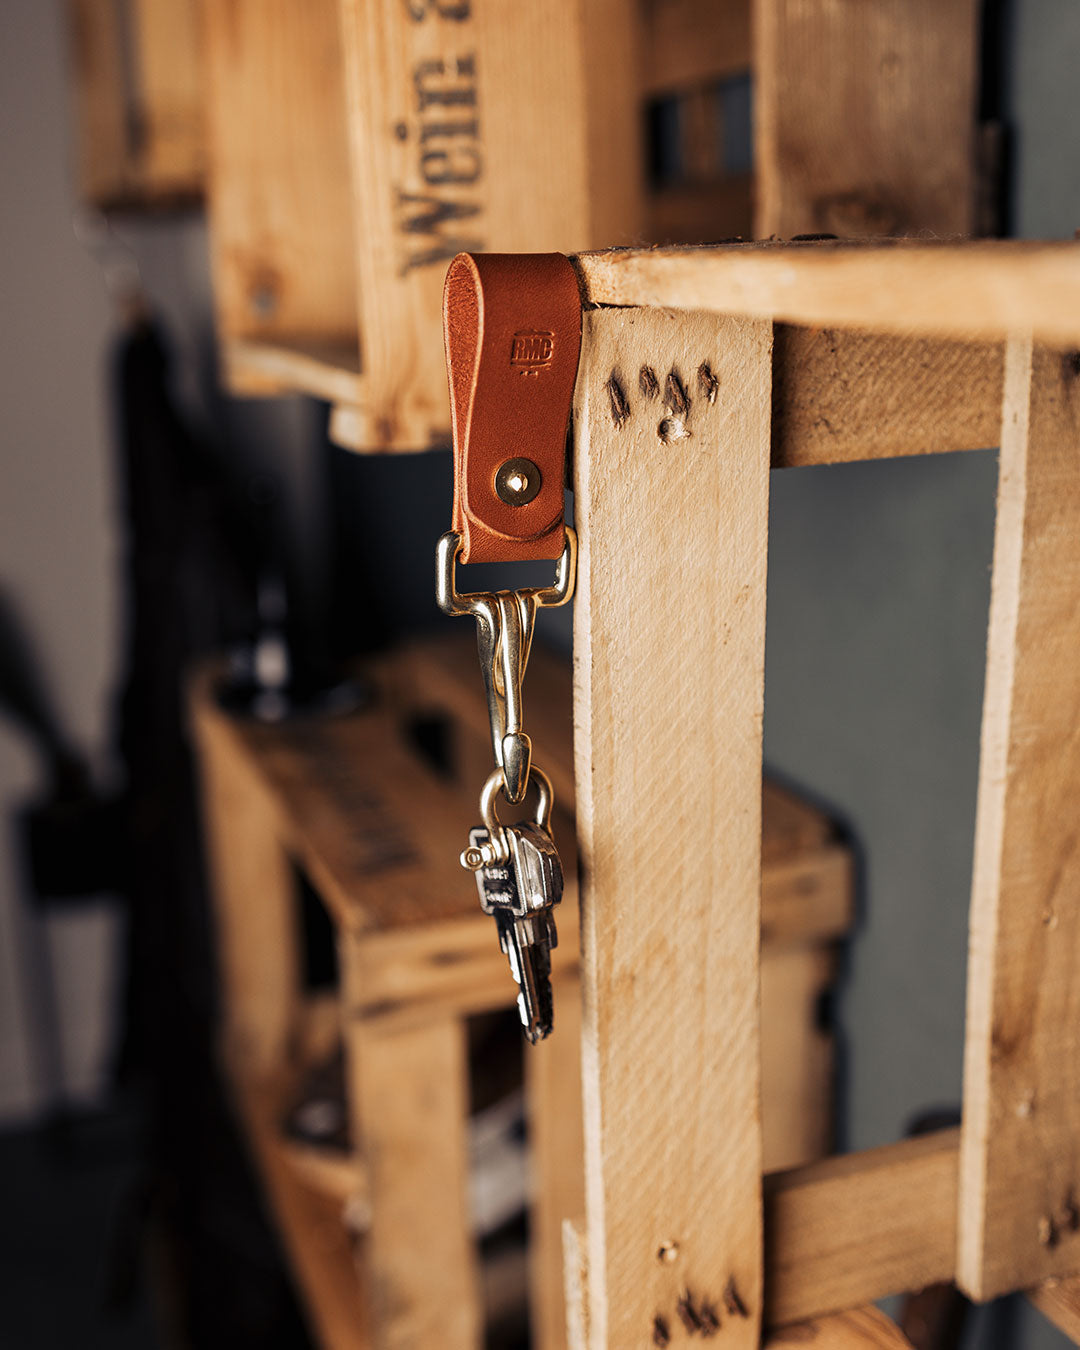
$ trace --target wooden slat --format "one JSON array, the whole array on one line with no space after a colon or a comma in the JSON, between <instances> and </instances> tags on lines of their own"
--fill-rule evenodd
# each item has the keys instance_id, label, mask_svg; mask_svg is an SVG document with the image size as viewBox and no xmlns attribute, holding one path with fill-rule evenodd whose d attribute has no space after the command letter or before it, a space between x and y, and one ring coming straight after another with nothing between
<instances>
[{"instance_id":1,"label":"wooden slat","mask_svg":"<svg viewBox=\"0 0 1080 1350\"><path fill-rule=\"evenodd\" d=\"M944 1131L867 1152L839 1157L766 1178L766 1321L773 1325L783 1325L874 1300L887 1295L953 1279L956 1256L957 1131Z\"/></svg>"},{"instance_id":2,"label":"wooden slat","mask_svg":"<svg viewBox=\"0 0 1080 1350\"><path fill-rule=\"evenodd\" d=\"M577 972L555 983L556 1032L549 1039L527 1050L525 1064L531 1155L530 1261L531 1265L531 1324L534 1350L566 1350L568 1322L565 1295L563 1223L576 1218L584 1211L584 1196L581 1079L581 990Z\"/></svg>"},{"instance_id":3,"label":"wooden slat","mask_svg":"<svg viewBox=\"0 0 1080 1350\"><path fill-rule=\"evenodd\" d=\"M204 0L210 154L209 192L214 283L220 327L225 337L248 336L356 340L357 308L354 255L355 242L337 0L229 0Z\"/></svg>"},{"instance_id":4,"label":"wooden slat","mask_svg":"<svg viewBox=\"0 0 1080 1350\"><path fill-rule=\"evenodd\" d=\"M125 79L121 11L117 3L102 4L100 0L67 0L74 83L80 194L100 206L123 197L129 189L129 139L124 100Z\"/></svg>"},{"instance_id":5,"label":"wooden slat","mask_svg":"<svg viewBox=\"0 0 1080 1350\"><path fill-rule=\"evenodd\" d=\"M1075 959L1080 941L1080 857L1074 844L1080 800L1080 661L1080 371L1075 361L1016 338L1006 350L1000 469L970 928L960 1208L959 1281L970 1295L981 1300L1080 1268L1080 983Z\"/></svg>"},{"instance_id":6,"label":"wooden slat","mask_svg":"<svg viewBox=\"0 0 1080 1350\"><path fill-rule=\"evenodd\" d=\"M237 754L223 719L213 716L205 702L196 700L195 728L199 744L205 831L211 869L223 992L224 1050L231 1068L249 1075L280 1071L292 1056L294 1019L299 1008L300 971L298 919L293 875L281 843L275 809L267 791L250 764Z\"/></svg>"},{"instance_id":7,"label":"wooden slat","mask_svg":"<svg viewBox=\"0 0 1080 1350\"><path fill-rule=\"evenodd\" d=\"M425 1025L388 1033L369 1020L348 1017L347 1025L347 1071L354 1130L368 1169L372 1211L367 1247L373 1350L415 1350L432 1345L449 1350L478 1350L482 1335L478 1270L467 1210L467 1162L468 1076L463 1023L456 1019L431 1020ZM347 938L341 949L346 997L351 1005L361 992L351 965L351 946Z\"/></svg>"},{"instance_id":8,"label":"wooden slat","mask_svg":"<svg viewBox=\"0 0 1080 1350\"><path fill-rule=\"evenodd\" d=\"M797 1325L776 1330L765 1341L766 1350L779 1350L783 1347L798 1346L813 1342L821 1346L823 1350L868 1350L872 1347L878 1347L882 1350L910 1350L910 1343L900 1330L884 1313L873 1307L852 1309L835 1315L813 1319Z\"/></svg>"},{"instance_id":9,"label":"wooden slat","mask_svg":"<svg viewBox=\"0 0 1080 1350\"><path fill-rule=\"evenodd\" d=\"M584 1194L580 1046L580 992L575 972L556 985L557 1034L526 1055L527 1095L533 1151L533 1208L530 1232L533 1255L533 1330L538 1350L563 1350L566 1344L566 1311L564 1306L563 1225L585 1212ZM799 1166L824 1157L831 1147L833 1125L832 1038L818 1028L815 1012L819 998L835 977L836 954L829 946L793 946L763 952L761 1005L763 1164L767 1171Z\"/></svg>"},{"instance_id":10,"label":"wooden slat","mask_svg":"<svg viewBox=\"0 0 1080 1350\"><path fill-rule=\"evenodd\" d=\"M752 60L750 34L750 0L645 0L642 13L641 88L646 96L670 94L750 70Z\"/></svg>"},{"instance_id":11,"label":"wooden slat","mask_svg":"<svg viewBox=\"0 0 1080 1350\"><path fill-rule=\"evenodd\" d=\"M1003 350L1001 344L906 338L857 331L776 324L774 339L773 380L773 466L789 467L983 448L996 445L999 437Z\"/></svg>"},{"instance_id":12,"label":"wooden slat","mask_svg":"<svg viewBox=\"0 0 1080 1350\"><path fill-rule=\"evenodd\" d=\"M800 946L763 949L761 961L761 1111L763 1134L763 1167L766 1172L807 1164L828 1155L833 1145L834 1131L833 1035L819 1025L818 1007L836 979L837 954L832 946Z\"/></svg>"},{"instance_id":13,"label":"wooden slat","mask_svg":"<svg viewBox=\"0 0 1080 1350\"><path fill-rule=\"evenodd\" d=\"M578 827L583 866L584 1071L589 1322L593 1348L642 1344L657 1316L674 1316L683 1293L718 1305L730 1280L747 1312L726 1330L729 1346L757 1347L761 1317L761 1140L757 1041L761 850L760 803L771 325L710 317L590 312L587 316L575 420L575 482L580 538L580 568L575 616L575 737ZM664 395L628 406L623 395L643 363L655 368ZM739 399L697 397L687 414L681 381L695 396L704 367L721 388L739 388ZM657 1258L666 1242L678 1243L677 1262ZM694 618L672 631L672 614Z\"/></svg>"},{"instance_id":14,"label":"wooden slat","mask_svg":"<svg viewBox=\"0 0 1080 1350\"><path fill-rule=\"evenodd\" d=\"M586 299L595 304L703 309L802 324L867 329L900 335L927 334L994 341L1017 329L1032 329L1043 342L1065 347L1080 344L1080 243L1001 241L954 243L880 241L870 244L817 242L740 244L696 249L614 250L576 255Z\"/></svg>"},{"instance_id":15,"label":"wooden slat","mask_svg":"<svg viewBox=\"0 0 1080 1350\"><path fill-rule=\"evenodd\" d=\"M330 1350L370 1350L365 1281L341 1212L340 1199L310 1186L299 1176L278 1132L285 1097L273 1079L261 1082L241 1080L234 1084L234 1100L257 1164L290 1265L297 1278L308 1320L320 1346Z\"/></svg>"},{"instance_id":16,"label":"wooden slat","mask_svg":"<svg viewBox=\"0 0 1080 1350\"><path fill-rule=\"evenodd\" d=\"M706 244L752 236L752 209L753 181L751 175L740 174L719 178L713 182L665 184L650 191L648 199L648 238L660 244Z\"/></svg>"},{"instance_id":17,"label":"wooden slat","mask_svg":"<svg viewBox=\"0 0 1080 1350\"><path fill-rule=\"evenodd\" d=\"M235 394L261 396L301 392L332 402L355 403L360 399L359 347L356 339L340 341L314 339L283 341L239 339L225 339L222 349L222 361L226 385Z\"/></svg>"},{"instance_id":18,"label":"wooden slat","mask_svg":"<svg viewBox=\"0 0 1080 1350\"><path fill-rule=\"evenodd\" d=\"M999 435L1002 363L1002 344L935 338L915 338L831 328L778 324L774 328L772 466L794 467L982 448L995 444ZM270 389L297 389L328 397L332 388L345 395L357 376L343 364L339 372L313 367L303 354L260 350L246 352L234 366L247 382L270 378ZM334 409L330 438L348 449L363 450L363 420L354 408L342 403ZM328 351L321 360L336 359Z\"/></svg>"},{"instance_id":19,"label":"wooden slat","mask_svg":"<svg viewBox=\"0 0 1080 1350\"><path fill-rule=\"evenodd\" d=\"M196 199L202 190L205 162L199 0L68 0L77 120L80 192L101 208L167 206Z\"/></svg>"},{"instance_id":20,"label":"wooden slat","mask_svg":"<svg viewBox=\"0 0 1080 1350\"><path fill-rule=\"evenodd\" d=\"M441 337L441 296L446 264L461 249L499 251L566 251L587 242L619 242L640 236L643 215L642 160L635 82L636 0L556 0L538 5L387 4L382 0L342 0L349 89L353 164L357 189L362 348L366 395L351 419L356 440L368 449L415 450L449 440L449 411Z\"/></svg>"},{"instance_id":21,"label":"wooden slat","mask_svg":"<svg viewBox=\"0 0 1080 1350\"><path fill-rule=\"evenodd\" d=\"M1029 1299L1053 1324L1076 1344L1080 1344L1080 1275L1067 1278L1052 1278L1028 1290Z\"/></svg>"},{"instance_id":22,"label":"wooden slat","mask_svg":"<svg viewBox=\"0 0 1080 1350\"><path fill-rule=\"evenodd\" d=\"M567 1316L567 1350L590 1350L587 1289L587 1263L584 1221L567 1220L563 1224L564 1271L564 1293Z\"/></svg>"},{"instance_id":23,"label":"wooden slat","mask_svg":"<svg viewBox=\"0 0 1080 1350\"><path fill-rule=\"evenodd\" d=\"M138 110L139 190L162 199L201 192L206 166L206 144L204 114L203 55L199 0L126 0L131 17L136 106Z\"/></svg>"},{"instance_id":24,"label":"wooden slat","mask_svg":"<svg viewBox=\"0 0 1080 1350\"><path fill-rule=\"evenodd\" d=\"M968 235L974 229L976 200L975 129L979 7L976 0L906 0L901 4L867 4L860 0L754 0L755 135L757 210L754 233L760 238L826 231L845 237L931 232Z\"/></svg>"}]
</instances>

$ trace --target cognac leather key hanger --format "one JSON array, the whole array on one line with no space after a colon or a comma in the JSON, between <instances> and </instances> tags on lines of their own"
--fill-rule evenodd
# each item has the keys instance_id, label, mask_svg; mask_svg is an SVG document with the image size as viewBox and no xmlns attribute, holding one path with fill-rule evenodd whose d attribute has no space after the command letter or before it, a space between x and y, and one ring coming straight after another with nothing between
<instances>
[{"instance_id":1,"label":"cognac leather key hanger","mask_svg":"<svg viewBox=\"0 0 1080 1350\"><path fill-rule=\"evenodd\" d=\"M564 547L565 445L581 343L581 299L575 272L564 254L459 254L449 266L444 293L444 325L454 444L453 529L460 534L462 562L517 561L560 558Z\"/></svg>"}]
</instances>

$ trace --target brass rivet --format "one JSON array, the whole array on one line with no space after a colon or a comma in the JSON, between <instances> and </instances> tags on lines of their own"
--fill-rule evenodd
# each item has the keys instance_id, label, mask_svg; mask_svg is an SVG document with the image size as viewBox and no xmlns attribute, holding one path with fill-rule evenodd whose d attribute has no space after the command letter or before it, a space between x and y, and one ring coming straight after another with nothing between
<instances>
[{"instance_id":1,"label":"brass rivet","mask_svg":"<svg viewBox=\"0 0 1080 1350\"><path fill-rule=\"evenodd\" d=\"M520 506L531 502L539 493L542 480L539 468L528 458L513 458L504 462L497 471L495 478L495 490L498 497L505 503L512 506Z\"/></svg>"}]
</instances>

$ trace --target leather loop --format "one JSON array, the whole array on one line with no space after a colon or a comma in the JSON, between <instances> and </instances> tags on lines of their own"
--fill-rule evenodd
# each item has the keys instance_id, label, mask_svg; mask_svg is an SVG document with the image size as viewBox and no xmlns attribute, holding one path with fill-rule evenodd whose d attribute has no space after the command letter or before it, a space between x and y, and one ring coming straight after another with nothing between
<instances>
[{"instance_id":1,"label":"leather loop","mask_svg":"<svg viewBox=\"0 0 1080 1350\"><path fill-rule=\"evenodd\" d=\"M576 274L563 254L462 254L449 266L444 292L444 332L452 411L455 479L452 527L462 535L462 562L558 559L564 547L565 444L579 357L581 336L581 300ZM537 495L520 505L508 504L495 491L499 468L512 459L528 459L539 470L541 481Z\"/></svg>"}]
</instances>

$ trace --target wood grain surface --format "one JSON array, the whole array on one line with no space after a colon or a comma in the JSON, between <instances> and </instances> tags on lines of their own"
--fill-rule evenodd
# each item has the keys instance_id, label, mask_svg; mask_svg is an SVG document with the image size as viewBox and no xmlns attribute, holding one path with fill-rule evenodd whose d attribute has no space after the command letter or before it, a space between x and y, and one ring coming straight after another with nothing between
<instances>
[{"instance_id":1,"label":"wood grain surface","mask_svg":"<svg viewBox=\"0 0 1080 1350\"><path fill-rule=\"evenodd\" d=\"M771 324L725 318L622 311L588 313L575 417L575 484L581 548L575 620L575 743L582 892L588 1316L592 1349L644 1344L659 1317L677 1335L681 1317L713 1315L731 1288L744 1312L726 1323L727 1345L757 1348L761 1322L761 1141L758 1030L761 837L761 736L769 445ZM637 393L645 365L657 373L655 398ZM716 387L739 387L739 400L716 399ZM660 1255L672 1242L679 1256L673 1262Z\"/></svg>"}]
</instances>

